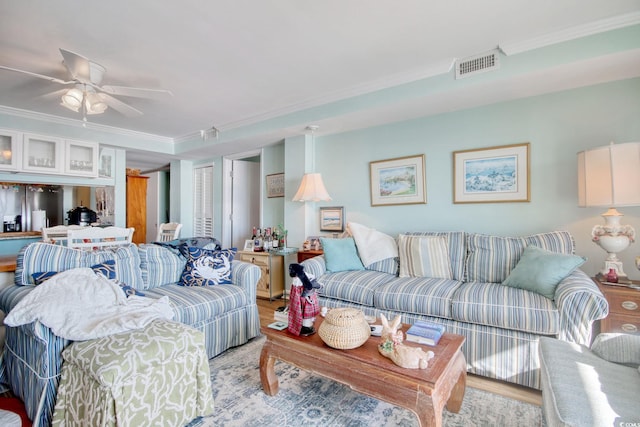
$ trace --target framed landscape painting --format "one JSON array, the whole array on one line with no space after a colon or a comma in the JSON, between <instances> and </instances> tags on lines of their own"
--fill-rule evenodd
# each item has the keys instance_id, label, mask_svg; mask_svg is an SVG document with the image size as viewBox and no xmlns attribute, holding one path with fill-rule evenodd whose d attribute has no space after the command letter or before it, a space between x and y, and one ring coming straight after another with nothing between
<instances>
[{"instance_id":1,"label":"framed landscape painting","mask_svg":"<svg viewBox=\"0 0 640 427\"><path fill-rule=\"evenodd\" d=\"M460 151L453 152L454 186L454 203L485 203L508 202L530 202L529 162L530 143L518 144Z\"/></svg>"},{"instance_id":2,"label":"framed landscape painting","mask_svg":"<svg viewBox=\"0 0 640 427\"><path fill-rule=\"evenodd\" d=\"M344 207L320 207L320 231L325 231L340 232L344 231Z\"/></svg>"},{"instance_id":3,"label":"framed landscape painting","mask_svg":"<svg viewBox=\"0 0 640 427\"><path fill-rule=\"evenodd\" d=\"M406 157L370 162L370 175L371 205L376 206L391 205L414 204L426 203L425 166L425 155L415 155Z\"/></svg>"}]
</instances>

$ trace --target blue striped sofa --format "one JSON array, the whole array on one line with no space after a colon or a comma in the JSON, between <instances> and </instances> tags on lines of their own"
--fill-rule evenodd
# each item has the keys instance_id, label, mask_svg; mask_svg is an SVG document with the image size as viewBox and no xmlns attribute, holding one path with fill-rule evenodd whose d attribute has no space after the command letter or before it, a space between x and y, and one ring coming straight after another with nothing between
<instances>
[{"instance_id":1,"label":"blue striped sofa","mask_svg":"<svg viewBox=\"0 0 640 427\"><path fill-rule=\"evenodd\" d=\"M113 259L118 279L152 298L167 296L174 311L174 320L196 328L204 333L207 356L211 358L260 334L259 316L256 301L256 286L261 273L257 266L236 260L232 262L232 285L225 285L201 287L187 287L178 285L186 260L177 250L157 245L130 245L111 250L79 251L63 246L37 242L26 246L18 253L15 284L0 291L0 310L7 313L28 293L35 287L31 273L47 271L62 271L76 267L86 267ZM6 338L0 381L10 387L11 391L23 401L34 426L50 426L62 364L61 352L71 342L54 335L47 327L37 322L18 327L7 327Z\"/></svg>"},{"instance_id":2,"label":"blue striped sofa","mask_svg":"<svg viewBox=\"0 0 640 427\"><path fill-rule=\"evenodd\" d=\"M538 355L538 340L542 335L584 345L590 345L592 321L605 317L608 312L607 302L593 281L578 268L559 283L553 299L525 290L501 284L516 265L527 246L532 245L557 253L574 254L574 241L568 232L559 231L522 237L503 237L461 232L407 233L422 236L443 236L447 243L447 249L452 269L452 279L420 277L398 277L399 261L396 257L377 262L359 271L327 272L324 258L320 256L303 261L306 271L313 274L323 286L318 292L320 305L330 307L355 307L372 316L383 314L389 319L401 313L403 322L411 324L419 320L427 320L443 324L448 332L463 335L466 339L463 349L467 362L468 372L540 389L540 363Z\"/></svg>"}]
</instances>

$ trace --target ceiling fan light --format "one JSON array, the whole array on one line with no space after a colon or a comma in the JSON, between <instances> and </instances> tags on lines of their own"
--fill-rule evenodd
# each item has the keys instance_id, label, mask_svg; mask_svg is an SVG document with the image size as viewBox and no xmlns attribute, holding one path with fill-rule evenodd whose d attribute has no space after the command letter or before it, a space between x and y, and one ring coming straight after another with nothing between
<instances>
[{"instance_id":1,"label":"ceiling fan light","mask_svg":"<svg viewBox=\"0 0 640 427\"><path fill-rule=\"evenodd\" d=\"M96 114L102 114L107 108L107 104L101 99L99 95L95 93L88 93L86 97L86 110L87 114L91 115Z\"/></svg>"},{"instance_id":2,"label":"ceiling fan light","mask_svg":"<svg viewBox=\"0 0 640 427\"><path fill-rule=\"evenodd\" d=\"M78 112L83 100L83 92L76 88L72 88L67 91L61 98L63 106L73 111Z\"/></svg>"}]
</instances>

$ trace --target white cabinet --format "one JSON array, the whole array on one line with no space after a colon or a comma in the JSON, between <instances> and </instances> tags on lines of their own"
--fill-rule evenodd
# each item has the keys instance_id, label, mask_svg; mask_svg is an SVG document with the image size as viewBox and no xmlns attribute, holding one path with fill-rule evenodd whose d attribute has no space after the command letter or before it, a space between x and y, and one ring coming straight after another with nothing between
<instances>
[{"instance_id":1,"label":"white cabinet","mask_svg":"<svg viewBox=\"0 0 640 427\"><path fill-rule=\"evenodd\" d=\"M21 165L22 143L21 134L10 130L0 129L0 170L16 171L20 169Z\"/></svg>"},{"instance_id":2,"label":"white cabinet","mask_svg":"<svg viewBox=\"0 0 640 427\"><path fill-rule=\"evenodd\" d=\"M65 160L63 173L67 175L73 175L91 177L98 177L98 143L67 140L65 142Z\"/></svg>"},{"instance_id":3,"label":"white cabinet","mask_svg":"<svg viewBox=\"0 0 640 427\"><path fill-rule=\"evenodd\" d=\"M23 159L22 170L32 172L36 172L54 174L59 174L64 171L63 164L63 151L64 141L60 139L56 138L25 133L23 137Z\"/></svg>"}]
</instances>

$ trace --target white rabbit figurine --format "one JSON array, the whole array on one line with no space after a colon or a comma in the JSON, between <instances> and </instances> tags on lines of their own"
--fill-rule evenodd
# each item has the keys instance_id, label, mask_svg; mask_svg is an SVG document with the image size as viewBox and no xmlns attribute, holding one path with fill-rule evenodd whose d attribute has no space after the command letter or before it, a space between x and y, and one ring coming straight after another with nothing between
<instances>
[{"instance_id":1,"label":"white rabbit figurine","mask_svg":"<svg viewBox=\"0 0 640 427\"><path fill-rule=\"evenodd\" d=\"M380 315L383 327L381 337L381 342L378 347L379 353L390 359L397 365L404 368L415 369L426 369L428 366L428 361L434 357L434 353L431 351L424 352L422 348L407 346L402 343L404 339L404 335L402 331L397 331L400 325L401 315L396 316L390 326L385 316L382 314Z\"/></svg>"}]
</instances>

